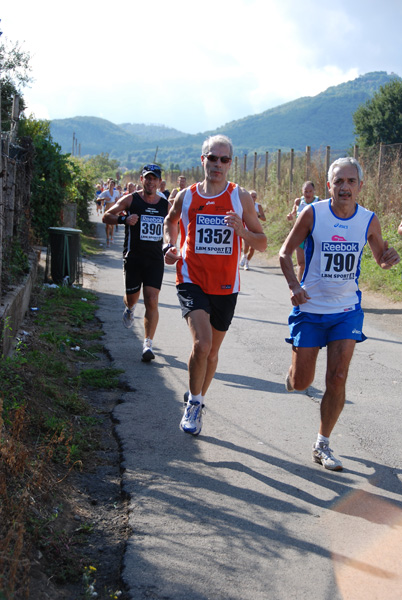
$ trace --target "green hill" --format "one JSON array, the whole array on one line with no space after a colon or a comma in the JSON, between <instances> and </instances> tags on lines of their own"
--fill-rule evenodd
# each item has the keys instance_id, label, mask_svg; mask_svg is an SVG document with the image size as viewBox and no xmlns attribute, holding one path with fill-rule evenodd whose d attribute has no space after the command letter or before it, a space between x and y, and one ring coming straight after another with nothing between
<instances>
[{"instance_id":1,"label":"green hill","mask_svg":"<svg viewBox=\"0 0 402 600\"><path fill-rule=\"evenodd\" d=\"M163 125L152 125L140 124L124 123L119 125L124 131L136 136L144 141L151 141L169 139L185 136L186 134L173 128L169 128Z\"/></svg>"},{"instance_id":2,"label":"green hill","mask_svg":"<svg viewBox=\"0 0 402 600\"><path fill-rule=\"evenodd\" d=\"M109 153L112 158L117 158L125 154L140 143L136 136L129 133L119 126L114 124L107 120L94 117L75 117L73 118L52 120L50 125L52 137L61 147L64 153L72 153L73 133L81 147L81 156L90 155L97 155L103 153Z\"/></svg>"},{"instance_id":3,"label":"green hill","mask_svg":"<svg viewBox=\"0 0 402 600\"><path fill-rule=\"evenodd\" d=\"M341 150L350 147L354 141L354 133L353 114L359 105L366 102L383 85L389 82L396 75L389 75L385 72L373 72L359 77L354 80L329 88L325 91L313 97L304 97L258 114L222 126L218 131L231 137L236 147L241 146L248 148L254 146L253 150L263 149L272 151L277 149L288 150L292 148L299 151L304 150L307 144L315 149L328 145L335 149Z\"/></svg>"},{"instance_id":4,"label":"green hill","mask_svg":"<svg viewBox=\"0 0 402 600\"><path fill-rule=\"evenodd\" d=\"M292 148L296 151L303 151L308 144L314 150L329 145L335 151L346 151L354 142L353 114L359 105L367 101L382 86L398 76L381 71L366 74L348 82L332 87L314 97L304 97L257 114L225 124L216 130L194 135L187 134L161 125L125 124L117 125L105 120L93 117L78 117L51 121L51 131L54 140L60 144L64 152L71 152L73 131L81 147L81 156L108 153L111 157L119 160L121 167L136 168L155 159L167 169L173 164L186 169L199 164L201 145L206 136L216 133L224 133L233 140L237 157L246 153L282 150L287 152Z\"/></svg>"}]
</instances>

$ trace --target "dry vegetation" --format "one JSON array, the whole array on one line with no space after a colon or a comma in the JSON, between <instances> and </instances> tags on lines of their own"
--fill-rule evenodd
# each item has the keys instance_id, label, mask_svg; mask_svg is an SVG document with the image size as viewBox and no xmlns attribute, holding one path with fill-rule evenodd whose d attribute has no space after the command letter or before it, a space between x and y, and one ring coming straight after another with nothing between
<instances>
[{"instance_id":1,"label":"dry vegetation","mask_svg":"<svg viewBox=\"0 0 402 600\"><path fill-rule=\"evenodd\" d=\"M292 225L285 217L291 209L295 198L301 195L302 185L307 178L315 183L316 192L322 199L326 197L327 191L326 182L325 151L312 154L309 171L306 166L306 158L304 154L295 155L294 160L292 184L290 174L290 154L282 153L281 158L280 183L277 176L277 158L274 154L270 155L267 181L265 181L265 155L260 155L257 160L257 167L255 177L249 156L247 174L244 173L243 160L239 158L237 172L233 164L228 177L248 189L255 188L258 194L258 201L262 203L268 220L263 224L268 240L267 253L269 257L276 256ZM375 147L360 151L359 157L365 176L364 185L358 201L365 207L376 212L382 226L384 238L402 254L402 241L396 232L402 217L402 163L401 158L402 144L382 146L380 161L380 147ZM379 269L366 245L363 257L360 282L362 287L375 291L380 291L393 300L402 302L402 284L399 266L387 271ZM189 184L202 177L200 170L183 172ZM172 178L168 179L168 190L175 186L178 173ZM330 163L338 156L333 153Z\"/></svg>"},{"instance_id":2,"label":"dry vegetation","mask_svg":"<svg viewBox=\"0 0 402 600\"><path fill-rule=\"evenodd\" d=\"M108 357L103 352L101 326L94 317L97 296L87 291L73 288L46 289L37 288L30 304L39 310L30 313L24 324L24 332L12 357L0 360L0 389L0 598L8 599L29 598L90 598L124 598L120 580L120 563L127 534L127 512L120 488L119 449L113 434L111 414L121 392L119 381L120 372L110 368Z\"/></svg>"}]
</instances>

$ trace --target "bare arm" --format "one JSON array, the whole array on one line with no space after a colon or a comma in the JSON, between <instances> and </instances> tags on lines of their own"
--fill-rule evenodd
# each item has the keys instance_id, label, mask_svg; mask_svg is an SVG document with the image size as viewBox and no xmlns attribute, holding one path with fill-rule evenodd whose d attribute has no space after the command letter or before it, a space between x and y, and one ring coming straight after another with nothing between
<instances>
[{"instance_id":1,"label":"bare arm","mask_svg":"<svg viewBox=\"0 0 402 600\"><path fill-rule=\"evenodd\" d=\"M293 218L297 213L297 208L298 208L300 204L301 198L296 198L291 212L287 215L287 220L291 221Z\"/></svg>"},{"instance_id":2,"label":"bare arm","mask_svg":"<svg viewBox=\"0 0 402 600\"><path fill-rule=\"evenodd\" d=\"M176 197L178 193L178 192L177 188L174 188L171 192L169 198L170 200L174 200Z\"/></svg>"},{"instance_id":3,"label":"bare arm","mask_svg":"<svg viewBox=\"0 0 402 600\"><path fill-rule=\"evenodd\" d=\"M168 214L164 222L164 232L165 242L173 246L165 254L165 260L166 264L175 264L181 257L176 246L178 235L178 225L181 214L183 201L186 190L183 190L176 194Z\"/></svg>"},{"instance_id":4,"label":"bare arm","mask_svg":"<svg viewBox=\"0 0 402 600\"><path fill-rule=\"evenodd\" d=\"M402 222L401 222L398 228L398 234L402 236Z\"/></svg>"},{"instance_id":5,"label":"bare arm","mask_svg":"<svg viewBox=\"0 0 402 600\"><path fill-rule=\"evenodd\" d=\"M267 239L264 233L256 212L253 201L250 195L244 188L240 188L239 195L243 210L243 218L241 218L233 211L228 212L225 218L226 224L233 228L235 232L239 237L243 238L248 245L257 250L263 252L267 246ZM242 224L244 220L246 227Z\"/></svg>"},{"instance_id":6,"label":"bare arm","mask_svg":"<svg viewBox=\"0 0 402 600\"><path fill-rule=\"evenodd\" d=\"M310 298L306 291L301 286L296 276L293 265L292 256L295 250L306 238L312 230L314 219L313 208L305 208L299 216L293 228L288 235L279 252L280 264L283 273L287 281L291 294L291 299L292 305L297 306L304 303Z\"/></svg>"},{"instance_id":7,"label":"bare arm","mask_svg":"<svg viewBox=\"0 0 402 600\"><path fill-rule=\"evenodd\" d=\"M383 240L380 223L376 215L375 214L370 224L367 237L370 248L377 263L382 269L389 269L400 262L400 258L396 250L388 247L388 242Z\"/></svg>"},{"instance_id":8,"label":"bare arm","mask_svg":"<svg viewBox=\"0 0 402 600\"><path fill-rule=\"evenodd\" d=\"M261 204L258 204L258 216L260 220L265 221L266 221L266 218L265 213L263 209Z\"/></svg>"}]
</instances>

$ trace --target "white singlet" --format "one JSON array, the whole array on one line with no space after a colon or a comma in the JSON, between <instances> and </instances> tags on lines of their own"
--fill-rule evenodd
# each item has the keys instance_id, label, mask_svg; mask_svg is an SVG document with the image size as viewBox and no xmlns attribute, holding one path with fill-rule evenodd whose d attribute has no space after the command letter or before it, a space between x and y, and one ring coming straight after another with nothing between
<instances>
[{"instance_id":1,"label":"white singlet","mask_svg":"<svg viewBox=\"0 0 402 600\"><path fill-rule=\"evenodd\" d=\"M360 308L361 293L358 287L362 252L367 240L367 232L374 213L357 204L355 213L349 219L343 219L336 216L331 209L330 200L323 200L312 205L314 216L313 228L305 242L305 253L306 265L301 284L312 299L299 306L300 311L318 314L335 314Z\"/></svg>"}]
</instances>

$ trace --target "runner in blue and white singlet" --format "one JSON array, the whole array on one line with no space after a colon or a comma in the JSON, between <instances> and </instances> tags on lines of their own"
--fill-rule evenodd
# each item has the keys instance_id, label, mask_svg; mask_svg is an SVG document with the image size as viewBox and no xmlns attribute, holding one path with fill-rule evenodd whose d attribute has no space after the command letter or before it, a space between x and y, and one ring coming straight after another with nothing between
<instances>
[{"instance_id":1,"label":"runner in blue and white singlet","mask_svg":"<svg viewBox=\"0 0 402 600\"><path fill-rule=\"evenodd\" d=\"M328 188L331 194L330 200L318 202L303 209L280 251L280 262L290 290L293 309L288 318L290 335L286 341L292 344L292 362L285 380L286 391L304 390L313 383L319 349L327 346L327 366L325 378L325 391L321 400L319 433L312 449L312 460L327 469L335 471L343 470L342 462L334 456L329 445L329 437L344 407L346 396L346 382L350 364L356 343L366 339L363 333L363 312L361 308L361 294L358 286L363 248L367 241L378 265L383 269L389 269L400 261L398 253L383 240L379 221L374 213L357 204L357 199L363 184L363 172L357 160L349 157L336 160L328 170ZM292 254L305 239L305 269L300 284L293 269Z\"/></svg>"},{"instance_id":2,"label":"runner in blue and white singlet","mask_svg":"<svg viewBox=\"0 0 402 600\"><path fill-rule=\"evenodd\" d=\"M331 314L354 310L360 308L361 293L358 287L362 252L367 240L367 232L374 213L357 204L354 215L346 220L336 216L331 208L330 200L322 200L311 207L314 213L314 223L313 228L305 243L305 253L306 265L301 284L310 297L307 301L299 306L300 311L321 314Z\"/></svg>"}]
</instances>

